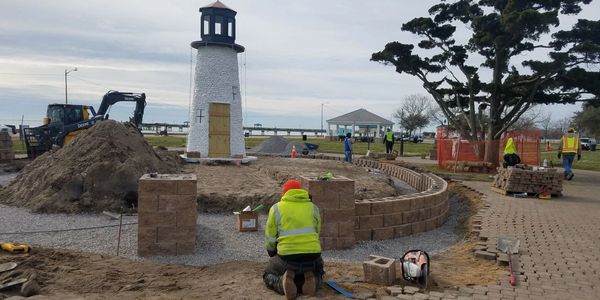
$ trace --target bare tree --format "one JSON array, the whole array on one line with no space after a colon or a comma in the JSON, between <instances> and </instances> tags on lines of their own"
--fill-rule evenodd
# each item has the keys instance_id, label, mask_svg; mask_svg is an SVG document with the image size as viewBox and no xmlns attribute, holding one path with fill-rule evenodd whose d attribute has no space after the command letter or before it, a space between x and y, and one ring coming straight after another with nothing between
<instances>
[{"instance_id":1,"label":"bare tree","mask_svg":"<svg viewBox=\"0 0 600 300\"><path fill-rule=\"evenodd\" d=\"M398 122L400 126L411 134L417 130L426 126L431 122L431 114L433 110L432 99L427 96L417 94L413 94L404 98L401 106L394 111L393 116Z\"/></svg>"},{"instance_id":2,"label":"bare tree","mask_svg":"<svg viewBox=\"0 0 600 300\"><path fill-rule=\"evenodd\" d=\"M548 138L549 131L551 127L552 123L552 113L546 113L539 119L538 124L543 131L544 133L544 140L547 140Z\"/></svg>"}]
</instances>

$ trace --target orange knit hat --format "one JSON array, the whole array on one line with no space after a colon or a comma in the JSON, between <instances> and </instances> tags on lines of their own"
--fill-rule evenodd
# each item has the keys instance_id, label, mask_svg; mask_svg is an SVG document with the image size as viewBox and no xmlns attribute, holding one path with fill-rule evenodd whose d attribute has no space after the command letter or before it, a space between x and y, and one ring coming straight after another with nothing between
<instances>
[{"instance_id":1,"label":"orange knit hat","mask_svg":"<svg viewBox=\"0 0 600 300\"><path fill-rule=\"evenodd\" d=\"M291 180L286 181L282 187L282 195L286 193L288 190L293 189L301 189L301 186L300 182L294 179L289 179Z\"/></svg>"}]
</instances>

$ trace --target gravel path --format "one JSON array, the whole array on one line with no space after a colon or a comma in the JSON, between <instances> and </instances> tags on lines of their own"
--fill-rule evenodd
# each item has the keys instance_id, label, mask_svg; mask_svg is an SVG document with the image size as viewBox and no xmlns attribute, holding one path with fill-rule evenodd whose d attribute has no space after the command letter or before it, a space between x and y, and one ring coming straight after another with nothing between
<instances>
[{"instance_id":1,"label":"gravel path","mask_svg":"<svg viewBox=\"0 0 600 300\"><path fill-rule=\"evenodd\" d=\"M25 209L0 205L0 241L11 241L31 244L34 248L38 246L67 249L103 254L115 255L117 246L118 222L102 214L75 215L55 214L35 214ZM247 260L254 261L266 261L267 257L263 244L264 231L239 233L235 228L236 222L234 214L200 214L198 220L197 255L173 257L152 257L146 259L157 262L194 265L207 265L231 261ZM443 226L431 231L392 240L359 242L352 250L334 251L326 251L322 254L326 260L355 262L364 260L370 254L399 258L405 250L417 248L425 250L431 254L436 254L448 248L462 238L455 228L465 219L468 208L466 202L457 198L450 198L450 217ZM137 222L137 216L124 216L123 225L121 236L120 254L133 259L140 260L136 255L137 239L137 225L133 224ZM114 226L111 227L87 230L45 233L8 234L12 232L25 232L67 229L96 226ZM260 224L264 224L267 216L261 216Z\"/></svg>"}]
</instances>

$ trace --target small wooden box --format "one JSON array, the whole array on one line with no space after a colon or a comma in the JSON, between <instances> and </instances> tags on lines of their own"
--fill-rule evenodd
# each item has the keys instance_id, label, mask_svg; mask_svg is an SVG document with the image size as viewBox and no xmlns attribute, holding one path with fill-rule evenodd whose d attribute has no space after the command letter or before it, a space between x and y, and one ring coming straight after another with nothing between
<instances>
[{"instance_id":1,"label":"small wooden box","mask_svg":"<svg viewBox=\"0 0 600 300\"><path fill-rule=\"evenodd\" d=\"M237 212L233 213L236 214L237 218L237 227L240 232L251 231L257 231L259 227L258 218L258 212L248 211L243 211L241 212Z\"/></svg>"}]
</instances>

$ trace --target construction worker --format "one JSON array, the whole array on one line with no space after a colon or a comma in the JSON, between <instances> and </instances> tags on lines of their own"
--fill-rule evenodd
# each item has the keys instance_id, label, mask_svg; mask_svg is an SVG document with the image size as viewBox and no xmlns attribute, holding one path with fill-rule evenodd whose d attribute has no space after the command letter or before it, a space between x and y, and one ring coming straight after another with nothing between
<instances>
[{"instance_id":1,"label":"construction worker","mask_svg":"<svg viewBox=\"0 0 600 300\"><path fill-rule=\"evenodd\" d=\"M293 179L287 181L282 188L282 199L271 207L265 228L265 244L270 260L263 274L263 279L266 286L280 294L285 295L287 299L294 299L300 291L303 295L314 296L321 285L324 272L319 237L321 222L318 208L312 202L307 191L302 189L298 181Z\"/></svg>"},{"instance_id":2,"label":"construction worker","mask_svg":"<svg viewBox=\"0 0 600 300\"><path fill-rule=\"evenodd\" d=\"M388 128L385 135L384 140L384 141L386 148L386 153L392 153L394 142L394 138L393 133L390 128Z\"/></svg>"},{"instance_id":3,"label":"construction worker","mask_svg":"<svg viewBox=\"0 0 600 300\"><path fill-rule=\"evenodd\" d=\"M521 161L519 156L518 155L512 138L509 138L507 141L504 152L504 162L503 164L504 168L511 166L511 167L516 165L520 163Z\"/></svg>"},{"instance_id":4,"label":"construction worker","mask_svg":"<svg viewBox=\"0 0 600 300\"><path fill-rule=\"evenodd\" d=\"M557 155L560 160L561 156L563 160L564 176L565 179L570 180L574 177L574 173L572 171L572 165L576 154L577 156L577 160L581 160L581 148L580 144L579 135L575 133L574 128L568 128L567 133L562 136L562 139L558 149L558 155Z\"/></svg>"},{"instance_id":5,"label":"construction worker","mask_svg":"<svg viewBox=\"0 0 600 300\"><path fill-rule=\"evenodd\" d=\"M352 163L352 136L350 132L346 133L346 137L344 142L345 158L345 162Z\"/></svg>"}]
</instances>

